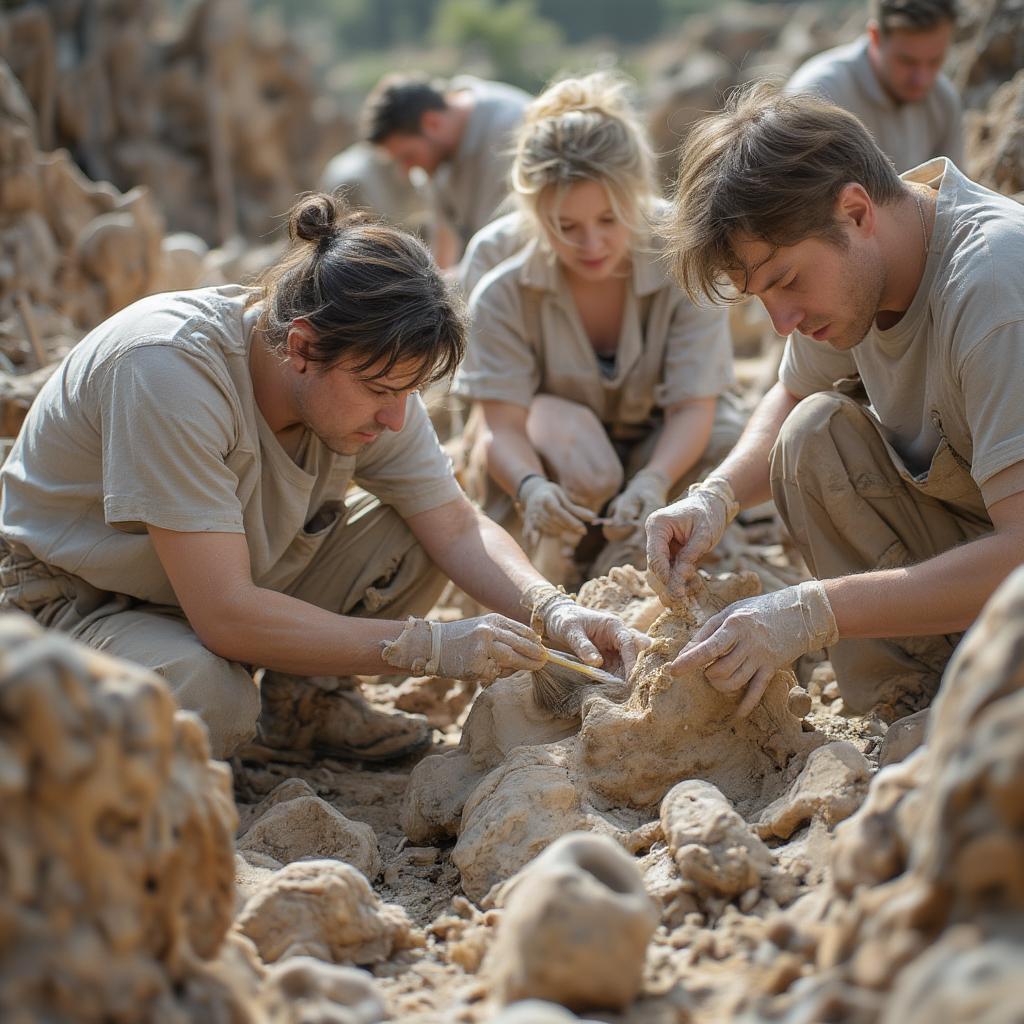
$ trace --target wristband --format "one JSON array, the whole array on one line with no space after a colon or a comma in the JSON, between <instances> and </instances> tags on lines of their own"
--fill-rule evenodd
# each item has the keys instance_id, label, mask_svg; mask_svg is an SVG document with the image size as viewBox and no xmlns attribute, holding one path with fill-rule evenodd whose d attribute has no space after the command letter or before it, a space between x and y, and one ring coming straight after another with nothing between
<instances>
[{"instance_id":1,"label":"wristband","mask_svg":"<svg viewBox=\"0 0 1024 1024\"><path fill-rule=\"evenodd\" d=\"M532 472L522 477L518 484L515 494L516 503L520 501L522 489L526 482L533 478L537 478L546 479L542 473Z\"/></svg>"}]
</instances>

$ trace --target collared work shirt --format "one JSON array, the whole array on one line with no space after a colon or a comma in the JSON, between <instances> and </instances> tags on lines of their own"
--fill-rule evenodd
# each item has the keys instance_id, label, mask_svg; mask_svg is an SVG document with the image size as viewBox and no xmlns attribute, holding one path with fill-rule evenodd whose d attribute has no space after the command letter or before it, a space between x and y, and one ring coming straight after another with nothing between
<instances>
[{"instance_id":1,"label":"collared work shirt","mask_svg":"<svg viewBox=\"0 0 1024 1024\"><path fill-rule=\"evenodd\" d=\"M653 235L634 250L614 370L610 376L603 372L556 258L531 239L480 277L473 269L473 258L490 261L522 239L520 213L495 221L474 242L468 257L467 278L478 280L470 298L471 328L467 354L452 390L474 400L498 400L528 407L536 393L553 394L588 406L608 428L648 424L654 412L689 398L720 396L734 384L727 311L720 307L695 305L671 279L662 258L663 242Z\"/></svg>"}]
</instances>

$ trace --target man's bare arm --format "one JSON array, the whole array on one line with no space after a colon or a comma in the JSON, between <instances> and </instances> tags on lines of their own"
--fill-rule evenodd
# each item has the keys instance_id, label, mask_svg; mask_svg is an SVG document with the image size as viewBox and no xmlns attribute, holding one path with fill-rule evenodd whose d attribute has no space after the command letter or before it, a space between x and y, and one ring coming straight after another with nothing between
<instances>
[{"instance_id":1,"label":"man's bare arm","mask_svg":"<svg viewBox=\"0 0 1024 1024\"><path fill-rule=\"evenodd\" d=\"M439 507L410 517L406 522L416 538L439 568L461 588L486 607L523 622L528 622L528 614L520 602L520 596L530 585L544 582L544 578L533 566L522 550L506 531L473 506L467 498L462 496Z\"/></svg>"},{"instance_id":2,"label":"man's bare arm","mask_svg":"<svg viewBox=\"0 0 1024 1024\"><path fill-rule=\"evenodd\" d=\"M757 406L734 449L713 472L713 476L724 477L729 481L737 502L741 508L757 505L771 498L769 466L770 454L785 421L801 399L790 392L781 382L777 382L765 395Z\"/></svg>"},{"instance_id":3,"label":"man's bare arm","mask_svg":"<svg viewBox=\"0 0 1024 1024\"><path fill-rule=\"evenodd\" d=\"M995 532L909 567L872 572L824 581L841 638L934 635L958 632L968 628L999 584L1018 566L1024 563L1024 491L999 500L989 510Z\"/></svg>"},{"instance_id":4,"label":"man's bare arm","mask_svg":"<svg viewBox=\"0 0 1024 1024\"><path fill-rule=\"evenodd\" d=\"M295 598L255 585L251 577L249 549L244 535L232 533L182 533L149 526L147 530L186 616L201 642L214 653L227 659L300 675L374 674L390 670L380 657L381 642L395 640L404 625L394 621L341 616Z\"/></svg>"}]
</instances>

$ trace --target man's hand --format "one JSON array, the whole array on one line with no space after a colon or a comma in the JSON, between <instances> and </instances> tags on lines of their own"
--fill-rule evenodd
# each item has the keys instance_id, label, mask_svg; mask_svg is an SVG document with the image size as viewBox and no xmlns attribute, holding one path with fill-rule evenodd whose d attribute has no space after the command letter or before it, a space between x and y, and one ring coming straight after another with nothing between
<instances>
[{"instance_id":1,"label":"man's hand","mask_svg":"<svg viewBox=\"0 0 1024 1024\"><path fill-rule=\"evenodd\" d=\"M609 540L619 540L629 536L634 531L643 527L650 515L665 505L667 499L668 483L660 473L654 470L644 469L636 474L621 493L611 503L608 510L610 521L604 528L603 532Z\"/></svg>"},{"instance_id":2,"label":"man's hand","mask_svg":"<svg viewBox=\"0 0 1024 1024\"><path fill-rule=\"evenodd\" d=\"M746 717L759 701L775 672L790 665L801 655L835 643L839 637L835 618L823 584L815 580L768 594L740 600L709 619L696 633L669 667L669 672L676 676L694 668L702 668L708 683L721 692L734 692L746 686L747 690L737 710L738 717Z\"/></svg>"},{"instance_id":3,"label":"man's hand","mask_svg":"<svg viewBox=\"0 0 1024 1024\"><path fill-rule=\"evenodd\" d=\"M577 542L587 533L585 524L593 518L593 513L588 509L573 502L560 485L541 476L529 477L522 485L518 496L523 508L523 539L527 546L533 546L542 535L554 535Z\"/></svg>"},{"instance_id":4,"label":"man's hand","mask_svg":"<svg viewBox=\"0 0 1024 1024\"><path fill-rule=\"evenodd\" d=\"M447 678L476 681L486 685L498 678L520 670L536 671L545 664L546 657L538 635L529 627L499 614L491 613L482 616L453 622L441 623L411 617L397 640L382 644L382 659L388 664L416 675L435 675Z\"/></svg>"},{"instance_id":5,"label":"man's hand","mask_svg":"<svg viewBox=\"0 0 1024 1024\"><path fill-rule=\"evenodd\" d=\"M685 498L652 514L647 521L647 567L673 600L684 597L687 581L695 574L698 561L720 541L727 527L739 510L729 482L725 478L713 476L698 484L693 485Z\"/></svg>"},{"instance_id":6,"label":"man's hand","mask_svg":"<svg viewBox=\"0 0 1024 1024\"><path fill-rule=\"evenodd\" d=\"M629 627L616 615L583 607L548 583L542 581L527 588L522 599L523 606L529 610L532 622L542 628L544 635L567 646L585 663L596 667L603 665L616 668L620 662L624 677L628 677L635 664L638 653L652 644L649 637Z\"/></svg>"}]
</instances>

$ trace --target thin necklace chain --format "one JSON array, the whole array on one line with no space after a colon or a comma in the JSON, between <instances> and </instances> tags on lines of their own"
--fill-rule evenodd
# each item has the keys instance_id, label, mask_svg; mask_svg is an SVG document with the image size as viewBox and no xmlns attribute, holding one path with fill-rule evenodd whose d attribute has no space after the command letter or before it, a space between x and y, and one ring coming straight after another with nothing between
<instances>
[{"instance_id":1,"label":"thin necklace chain","mask_svg":"<svg viewBox=\"0 0 1024 1024\"><path fill-rule=\"evenodd\" d=\"M927 263L929 242L925 218L923 211L923 204L920 196L915 193L915 199L919 215L921 226L924 249L924 261Z\"/></svg>"}]
</instances>

